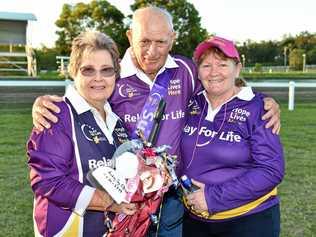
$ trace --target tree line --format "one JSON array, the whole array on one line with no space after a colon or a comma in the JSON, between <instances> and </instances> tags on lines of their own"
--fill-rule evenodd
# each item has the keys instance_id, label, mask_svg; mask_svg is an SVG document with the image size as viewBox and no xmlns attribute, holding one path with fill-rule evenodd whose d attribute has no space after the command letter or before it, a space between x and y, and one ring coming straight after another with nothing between
<instances>
[{"instance_id":1,"label":"tree line","mask_svg":"<svg viewBox=\"0 0 316 237\"><path fill-rule=\"evenodd\" d=\"M113 38L118 45L121 55L125 52L129 45L125 32L129 27L131 20L131 15L126 16L115 7L105 0L93 0L89 3L79 3L74 5L64 4L60 15L55 24L60 29L56 32L58 37L54 48L43 47L36 50L39 67L45 69L52 69L56 68L56 55L69 55L71 42L73 38L83 31L89 29L104 32ZM241 44L237 42L240 54L243 55L245 66L253 66L256 62L265 65L288 65L295 69L301 69L303 54L307 64L316 64L316 33L303 32L296 36L286 35L279 41L266 41L256 42L249 40ZM130 7L132 11L148 5L154 5L162 7L166 9L172 14L173 18L174 28L177 34L177 39L172 52L174 54L180 54L188 57L192 57L193 51L197 44L209 35L208 31L201 26L201 18L198 12L193 5L185 0L136 0Z\"/></svg>"},{"instance_id":2,"label":"tree line","mask_svg":"<svg viewBox=\"0 0 316 237\"><path fill-rule=\"evenodd\" d=\"M241 55L245 55L245 64L249 66L254 66L255 63L259 63L263 65L270 66L274 66L278 65L289 66L293 69L301 70L304 58L305 56L305 64L316 64L316 33L310 33L306 31L294 36L288 35L284 35L282 40L278 41L267 41L255 42L248 40L239 46L239 51Z\"/></svg>"}]
</instances>

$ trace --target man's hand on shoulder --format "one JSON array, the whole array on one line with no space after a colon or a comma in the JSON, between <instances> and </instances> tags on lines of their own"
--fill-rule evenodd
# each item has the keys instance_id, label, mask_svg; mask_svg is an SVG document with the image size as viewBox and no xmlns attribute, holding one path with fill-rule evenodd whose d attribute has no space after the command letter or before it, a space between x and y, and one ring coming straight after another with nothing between
<instances>
[{"instance_id":1,"label":"man's hand on shoulder","mask_svg":"<svg viewBox=\"0 0 316 237\"><path fill-rule=\"evenodd\" d=\"M41 96L37 97L33 105L32 110L33 125L39 130L42 131L46 128L50 128L50 123L52 122L56 123L58 121L57 117L51 112L59 113L60 111L59 107L54 104L54 102L59 102L63 101L62 97L54 95L43 95L45 96Z\"/></svg>"},{"instance_id":2,"label":"man's hand on shoulder","mask_svg":"<svg viewBox=\"0 0 316 237\"><path fill-rule=\"evenodd\" d=\"M280 115L280 107L278 103L272 98L271 97L267 97L263 99L264 101L264 108L267 112L263 115L262 119L264 120L268 120L267 125L266 123L266 128L272 128L272 132L275 134L279 134L281 126Z\"/></svg>"}]
</instances>

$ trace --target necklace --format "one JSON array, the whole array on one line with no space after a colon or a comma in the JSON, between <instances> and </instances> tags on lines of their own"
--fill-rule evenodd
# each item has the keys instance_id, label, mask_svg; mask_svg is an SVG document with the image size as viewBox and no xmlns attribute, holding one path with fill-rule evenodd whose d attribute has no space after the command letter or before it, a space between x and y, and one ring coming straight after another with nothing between
<instances>
[{"instance_id":1,"label":"necklace","mask_svg":"<svg viewBox=\"0 0 316 237\"><path fill-rule=\"evenodd\" d=\"M206 100L202 110L197 129L197 135L194 145L195 143L194 147L190 161L186 167L187 170L191 165L194 159L195 154L196 152L196 148L198 147L202 147L211 143L220 131L222 128L226 119L227 111L227 106L228 102L226 102L224 109L224 117L219 128L214 135L214 136L210 137L212 138L206 142L202 144L200 144L198 143L199 137L199 132L201 127L201 123L204 116L204 112L207 104L207 102Z\"/></svg>"}]
</instances>

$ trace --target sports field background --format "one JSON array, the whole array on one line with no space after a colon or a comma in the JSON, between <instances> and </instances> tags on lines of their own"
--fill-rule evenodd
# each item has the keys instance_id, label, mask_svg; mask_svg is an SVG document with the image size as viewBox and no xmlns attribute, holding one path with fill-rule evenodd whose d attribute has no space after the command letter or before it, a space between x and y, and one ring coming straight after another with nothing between
<instances>
[{"instance_id":1,"label":"sports field background","mask_svg":"<svg viewBox=\"0 0 316 237\"><path fill-rule=\"evenodd\" d=\"M286 174L284 180L279 188L279 193L281 200L281 212L282 216L281 237L311 237L316 236L316 91L312 91L302 92L300 96L296 96L295 111L287 111L286 92L278 93L272 91L266 92L273 94L274 97L279 100L282 106L282 127L281 136L285 151L286 167ZM33 196L29 185L28 170L26 163L25 146L32 125L31 118L31 103L36 93L42 94L52 92L49 90L31 90L21 96L22 89L18 89L14 91L0 87L0 198L1 202L0 211L0 236L6 237L25 236L33 236L32 209ZM60 90L54 93L62 94Z\"/></svg>"}]
</instances>

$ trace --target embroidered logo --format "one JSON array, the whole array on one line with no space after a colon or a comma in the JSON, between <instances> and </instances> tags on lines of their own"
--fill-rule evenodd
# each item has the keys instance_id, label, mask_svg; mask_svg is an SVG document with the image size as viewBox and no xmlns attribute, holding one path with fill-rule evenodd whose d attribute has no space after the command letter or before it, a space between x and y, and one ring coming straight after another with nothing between
<instances>
[{"instance_id":1,"label":"embroidered logo","mask_svg":"<svg viewBox=\"0 0 316 237\"><path fill-rule=\"evenodd\" d=\"M134 96L140 95L140 93L134 88L132 86L128 84L123 84L117 83L117 89L120 96L126 98L130 98Z\"/></svg>"},{"instance_id":2,"label":"embroidered logo","mask_svg":"<svg viewBox=\"0 0 316 237\"><path fill-rule=\"evenodd\" d=\"M173 79L175 80L170 80L168 88L168 95L172 96L176 96L181 95L181 80L179 79Z\"/></svg>"},{"instance_id":3,"label":"embroidered logo","mask_svg":"<svg viewBox=\"0 0 316 237\"><path fill-rule=\"evenodd\" d=\"M91 126L87 124L82 124L81 127L81 129L85 138L89 141L91 141L95 143L95 144L99 144L102 141L106 141L106 139L101 132L100 132Z\"/></svg>"},{"instance_id":4,"label":"embroidered logo","mask_svg":"<svg viewBox=\"0 0 316 237\"><path fill-rule=\"evenodd\" d=\"M229 116L228 122L231 123L233 123L238 122L238 123L242 122L246 122L247 118L249 117L251 113L248 110L240 108L234 108L231 112Z\"/></svg>"},{"instance_id":5,"label":"embroidered logo","mask_svg":"<svg viewBox=\"0 0 316 237\"><path fill-rule=\"evenodd\" d=\"M201 113L201 109L196 100L190 100L189 103L189 105L188 105L190 109L189 110L190 115L197 115Z\"/></svg>"},{"instance_id":6,"label":"embroidered logo","mask_svg":"<svg viewBox=\"0 0 316 237\"><path fill-rule=\"evenodd\" d=\"M118 140L121 144L128 141L128 136L124 128L123 127L119 127L114 129L114 132L117 136Z\"/></svg>"}]
</instances>

